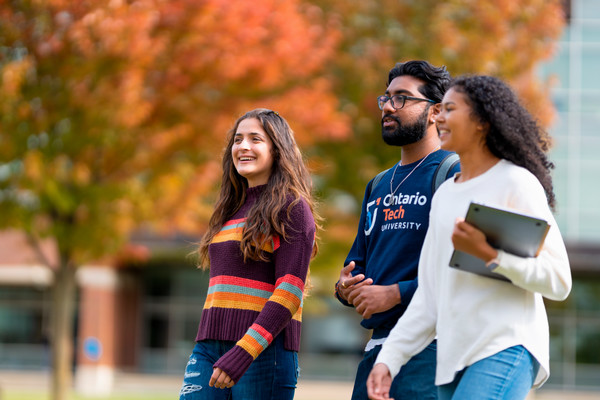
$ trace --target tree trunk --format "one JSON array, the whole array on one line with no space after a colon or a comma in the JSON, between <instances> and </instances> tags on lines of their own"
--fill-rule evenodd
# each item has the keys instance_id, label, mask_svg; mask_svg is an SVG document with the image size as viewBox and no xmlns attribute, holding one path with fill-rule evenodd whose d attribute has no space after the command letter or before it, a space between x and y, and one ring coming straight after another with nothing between
<instances>
[{"instance_id":1,"label":"tree trunk","mask_svg":"<svg viewBox=\"0 0 600 400\"><path fill-rule=\"evenodd\" d=\"M73 342L74 310L76 290L75 273L75 267L63 259L58 270L55 274L55 278L53 286L52 318L51 327L52 380L51 397L52 400L69 400L72 386L73 368Z\"/></svg>"}]
</instances>

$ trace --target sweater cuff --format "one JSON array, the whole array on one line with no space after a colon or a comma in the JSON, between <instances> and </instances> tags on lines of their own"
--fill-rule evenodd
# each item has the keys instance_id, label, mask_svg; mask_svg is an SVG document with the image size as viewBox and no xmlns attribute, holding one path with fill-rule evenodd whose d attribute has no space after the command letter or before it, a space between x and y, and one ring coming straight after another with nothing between
<instances>
[{"instance_id":1,"label":"sweater cuff","mask_svg":"<svg viewBox=\"0 0 600 400\"><path fill-rule=\"evenodd\" d=\"M418 285L416 280L409 281L403 281L398 283L398 287L400 292L400 304L406 306L410 303Z\"/></svg>"},{"instance_id":2,"label":"sweater cuff","mask_svg":"<svg viewBox=\"0 0 600 400\"><path fill-rule=\"evenodd\" d=\"M236 345L219 359L213 366L215 368L219 368L225 372L236 384L239 380L248 369L253 361L254 360L251 355L239 346Z\"/></svg>"},{"instance_id":3,"label":"sweater cuff","mask_svg":"<svg viewBox=\"0 0 600 400\"><path fill-rule=\"evenodd\" d=\"M495 259L498 265L493 269L493 272L505 274L506 272L511 270L505 268L505 266L509 265L511 262L511 257L518 257L509 254L503 251L504 250L497 249L497 255Z\"/></svg>"},{"instance_id":4,"label":"sweater cuff","mask_svg":"<svg viewBox=\"0 0 600 400\"><path fill-rule=\"evenodd\" d=\"M392 380L392 382L399 373L401 368L401 363L394 362L394 360L391 360L387 355L380 351L380 352L376 360L374 365L381 363L385 365L388 369L390 373Z\"/></svg>"}]
</instances>

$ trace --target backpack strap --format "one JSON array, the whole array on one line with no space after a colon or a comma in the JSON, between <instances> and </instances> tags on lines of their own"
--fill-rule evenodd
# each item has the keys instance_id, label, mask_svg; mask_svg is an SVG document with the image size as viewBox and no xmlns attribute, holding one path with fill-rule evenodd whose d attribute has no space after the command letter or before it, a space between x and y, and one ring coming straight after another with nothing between
<instances>
[{"instance_id":1,"label":"backpack strap","mask_svg":"<svg viewBox=\"0 0 600 400\"><path fill-rule=\"evenodd\" d=\"M433 176L432 185L432 192L434 194L437 189L448 177L448 175L451 171L459 162L459 156L455 153L450 153L442 160L436 169ZM368 189L367 194L367 198L370 196L373 188L376 187L383 177L391 168L380 172L373 178Z\"/></svg>"},{"instance_id":2,"label":"backpack strap","mask_svg":"<svg viewBox=\"0 0 600 400\"><path fill-rule=\"evenodd\" d=\"M391 168L380 172L375 176L371 182L371 185L369 186L367 194L367 198L369 197L371 193L373 188L377 186L377 185L381 180L387 171L388 172Z\"/></svg>"},{"instance_id":3,"label":"backpack strap","mask_svg":"<svg viewBox=\"0 0 600 400\"><path fill-rule=\"evenodd\" d=\"M451 153L446 156L440 163L437 168L434 174L432 182L432 193L434 193L439 187L448 177L448 175L451 171L459 162L459 156L455 153Z\"/></svg>"}]
</instances>

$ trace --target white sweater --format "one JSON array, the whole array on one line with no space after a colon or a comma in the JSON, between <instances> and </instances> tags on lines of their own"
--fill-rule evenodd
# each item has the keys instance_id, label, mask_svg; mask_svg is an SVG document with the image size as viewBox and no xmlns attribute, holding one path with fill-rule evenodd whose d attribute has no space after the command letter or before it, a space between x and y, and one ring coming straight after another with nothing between
<instances>
[{"instance_id":1,"label":"white sweater","mask_svg":"<svg viewBox=\"0 0 600 400\"><path fill-rule=\"evenodd\" d=\"M567 254L559 229L548 205L543 188L535 176L528 171L504 159L483 174L460 184L449 178L437 191L432 201L430 224L421 253L418 276L419 286L407 310L385 342L376 362L386 364L394 378L408 360L423 349L437 336L437 356L436 386L452 382L456 373L478 361L515 345L523 345L541 365L533 387L540 387L549 377L549 328L542 296L555 300L564 300L569 294L572 282ZM494 270L510 279L513 284L454 269L448 266L453 249L451 236L456 218L464 218L471 201L516 211L545 219L551 226L540 254L534 258L524 258L499 251L499 266Z\"/></svg>"}]
</instances>

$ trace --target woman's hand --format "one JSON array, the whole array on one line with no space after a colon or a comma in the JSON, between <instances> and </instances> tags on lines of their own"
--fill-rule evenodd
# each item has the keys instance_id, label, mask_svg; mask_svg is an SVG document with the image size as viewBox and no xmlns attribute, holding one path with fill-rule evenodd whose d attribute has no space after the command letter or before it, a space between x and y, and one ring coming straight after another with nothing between
<instances>
[{"instance_id":1,"label":"woman's hand","mask_svg":"<svg viewBox=\"0 0 600 400\"><path fill-rule=\"evenodd\" d=\"M487 242L485 234L474 226L464 221L464 219L458 218L455 223L454 229L452 235L452 241L455 249L472 255L481 259L486 262L490 261L498 256L498 252Z\"/></svg>"},{"instance_id":2,"label":"woman's hand","mask_svg":"<svg viewBox=\"0 0 600 400\"><path fill-rule=\"evenodd\" d=\"M209 382L209 386L221 389L230 388L236 383L223 371L219 368L214 368L213 373Z\"/></svg>"},{"instance_id":3,"label":"woman's hand","mask_svg":"<svg viewBox=\"0 0 600 400\"><path fill-rule=\"evenodd\" d=\"M382 363L377 363L372 369L368 377L367 382L368 397L372 400L394 400L388 396L391 387L392 379L388 367Z\"/></svg>"}]
</instances>

